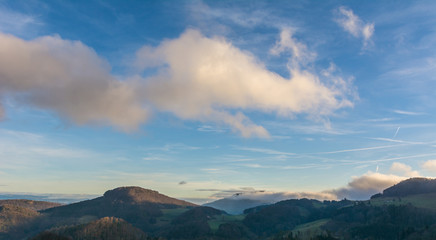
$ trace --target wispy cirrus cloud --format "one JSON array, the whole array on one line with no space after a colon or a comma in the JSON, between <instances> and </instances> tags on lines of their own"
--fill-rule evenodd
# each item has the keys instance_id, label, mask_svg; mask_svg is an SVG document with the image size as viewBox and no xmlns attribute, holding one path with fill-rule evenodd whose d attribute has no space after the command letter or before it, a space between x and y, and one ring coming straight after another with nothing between
<instances>
[{"instance_id":1,"label":"wispy cirrus cloud","mask_svg":"<svg viewBox=\"0 0 436 240\"><path fill-rule=\"evenodd\" d=\"M32 15L26 14L1 7L0 8L0 32L5 32L15 34L22 34L29 30L30 27L40 26L44 24L37 17Z\"/></svg>"},{"instance_id":2,"label":"wispy cirrus cloud","mask_svg":"<svg viewBox=\"0 0 436 240\"><path fill-rule=\"evenodd\" d=\"M336 15L335 21L346 31L356 38L363 38L363 47L366 48L372 43L371 38L374 33L374 23L366 23L362 20L350 9L344 6L340 6L336 11Z\"/></svg>"},{"instance_id":3,"label":"wispy cirrus cloud","mask_svg":"<svg viewBox=\"0 0 436 240\"><path fill-rule=\"evenodd\" d=\"M272 149L261 148L243 147L234 147L239 150L253 152L266 154L273 155L295 155L295 153L285 152Z\"/></svg>"},{"instance_id":4,"label":"wispy cirrus cloud","mask_svg":"<svg viewBox=\"0 0 436 240\"><path fill-rule=\"evenodd\" d=\"M378 146L363 148L345 149L341 150L325 152L321 152L313 153L314 154L332 154L341 153L352 152L367 151L381 149L397 147L402 146L399 144L397 145L392 145Z\"/></svg>"}]
</instances>

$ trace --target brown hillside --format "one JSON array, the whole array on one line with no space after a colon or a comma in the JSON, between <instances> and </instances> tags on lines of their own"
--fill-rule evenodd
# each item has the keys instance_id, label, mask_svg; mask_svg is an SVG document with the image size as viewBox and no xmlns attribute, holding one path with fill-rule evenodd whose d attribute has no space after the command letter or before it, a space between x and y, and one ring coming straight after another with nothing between
<instances>
[{"instance_id":1,"label":"brown hillside","mask_svg":"<svg viewBox=\"0 0 436 240\"><path fill-rule=\"evenodd\" d=\"M152 203L166 204L182 206L197 206L194 204L186 201L175 199L159 193L159 192L139 187L120 187L115 189L107 191L104 195L104 197L109 199L122 202L138 204L147 202Z\"/></svg>"},{"instance_id":2,"label":"brown hillside","mask_svg":"<svg viewBox=\"0 0 436 240\"><path fill-rule=\"evenodd\" d=\"M29 222L34 219L38 216L40 215L37 211L30 209L22 207L11 205L5 204L1 206L0 207L0 233L3 232L7 232L12 228L16 227L18 225L22 225Z\"/></svg>"},{"instance_id":3,"label":"brown hillside","mask_svg":"<svg viewBox=\"0 0 436 240\"><path fill-rule=\"evenodd\" d=\"M31 239L33 240L52 239L71 239L92 240L96 239L117 240L123 239L124 240L147 240L148 238L146 234L142 231L134 227L130 224L122 219L117 218L113 217L105 217L98 220L86 224L75 226L56 228L42 233Z\"/></svg>"}]
</instances>

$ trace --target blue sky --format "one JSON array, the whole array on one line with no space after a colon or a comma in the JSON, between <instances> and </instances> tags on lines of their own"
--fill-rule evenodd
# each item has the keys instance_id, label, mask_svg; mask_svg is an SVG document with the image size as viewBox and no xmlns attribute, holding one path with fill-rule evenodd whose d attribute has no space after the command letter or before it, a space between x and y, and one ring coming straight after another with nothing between
<instances>
[{"instance_id":1,"label":"blue sky","mask_svg":"<svg viewBox=\"0 0 436 240\"><path fill-rule=\"evenodd\" d=\"M134 185L154 189L171 196L197 201L229 196L238 191L254 196L273 194L289 197L342 198L364 198L403 179L414 176L433 177L436 173L436 104L436 5L431 1L364 2L354 1L44 1L0 1L0 163L0 193L98 194L119 186Z\"/></svg>"}]
</instances>

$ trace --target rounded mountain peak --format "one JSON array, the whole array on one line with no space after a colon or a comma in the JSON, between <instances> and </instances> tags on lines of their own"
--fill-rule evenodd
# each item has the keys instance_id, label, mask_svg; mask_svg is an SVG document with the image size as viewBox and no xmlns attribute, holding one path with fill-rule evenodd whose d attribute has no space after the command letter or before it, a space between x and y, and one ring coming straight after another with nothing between
<instances>
[{"instance_id":1,"label":"rounded mountain peak","mask_svg":"<svg viewBox=\"0 0 436 240\"><path fill-rule=\"evenodd\" d=\"M165 195L161 194L157 191L156 191L135 186L130 186L128 187L121 187L110 190L104 193L104 197L111 200L129 203L134 203L138 204L143 203L151 203L166 204L184 206L196 206L195 204L169 197Z\"/></svg>"}]
</instances>

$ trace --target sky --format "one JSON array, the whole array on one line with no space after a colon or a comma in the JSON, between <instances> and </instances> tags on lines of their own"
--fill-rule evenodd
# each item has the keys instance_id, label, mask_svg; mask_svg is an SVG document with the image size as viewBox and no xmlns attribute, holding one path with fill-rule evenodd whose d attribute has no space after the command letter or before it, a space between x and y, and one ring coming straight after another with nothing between
<instances>
[{"instance_id":1,"label":"sky","mask_svg":"<svg viewBox=\"0 0 436 240\"><path fill-rule=\"evenodd\" d=\"M109 1L14 1L0 0L0 194L22 194L71 196L77 194L95 196L119 186L137 186L157 190L164 194L197 202L203 202L240 193L253 197L340 199L364 199L402 180L412 177L436 177L436 27L436 4L432 1Z\"/></svg>"}]
</instances>

